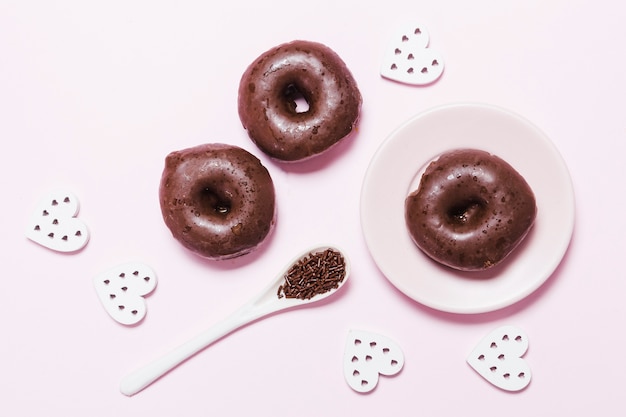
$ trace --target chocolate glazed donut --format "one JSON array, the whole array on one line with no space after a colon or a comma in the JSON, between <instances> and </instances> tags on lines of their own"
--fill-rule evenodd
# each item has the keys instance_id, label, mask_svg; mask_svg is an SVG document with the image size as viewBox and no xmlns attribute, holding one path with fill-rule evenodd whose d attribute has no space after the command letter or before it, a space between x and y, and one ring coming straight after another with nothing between
<instances>
[{"instance_id":1,"label":"chocolate glazed donut","mask_svg":"<svg viewBox=\"0 0 626 417\"><path fill-rule=\"evenodd\" d=\"M273 228L275 217L275 195L273 183L269 173L257 158L245 150L234 146L216 143L203 145L170 153L166 158L165 165L160 184L159 195L163 219L173 235L183 246L204 257L215 260L232 258L243 255L252 251L265 239Z\"/></svg>"},{"instance_id":2,"label":"chocolate glazed donut","mask_svg":"<svg viewBox=\"0 0 626 417\"><path fill-rule=\"evenodd\" d=\"M425 253L439 263L462 271L480 271L495 266L514 250L527 234L534 222L537 210L533 192L522 176L505 161L484 151L471 149L460 149L444 153L427 167L421 179L418 189L409 195L405 202L405 220L413 241Z\"/></svg>"},{"instance_id":3,"label":"chocolate glazed donut","mask_svg":"<svg viewBox=\"0 0 626 417\"><path fill-rule=\"evenodd\" d=\"M238 111L242 123L252 141L264 152L272 158L283 161L300 161L324 152L352 132L358 122L362 99L355 80L343 61L335 52L323 44L306 41L294 41L273 48L260 56L248 67L241 78L238 94ZM297 108L297 100L305 101L309 108L302 111Z\"/></svg>"}]
</instances>

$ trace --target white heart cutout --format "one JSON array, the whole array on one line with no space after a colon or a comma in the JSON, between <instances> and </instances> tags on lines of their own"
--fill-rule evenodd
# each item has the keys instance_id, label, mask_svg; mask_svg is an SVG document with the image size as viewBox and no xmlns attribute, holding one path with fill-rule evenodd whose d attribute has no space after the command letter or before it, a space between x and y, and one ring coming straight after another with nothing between
<instances>
[{"instance_id":1,"label":"white heart cutout","mask_svg":"<svg viewBox=\"0 0 626 417\"><path fill-rule=\"evenodd\" d=\"M79 200L73 193L63 190L48 193L40 202L30 220L26 232L27 238L42 246L58 252L74 252L83 248L89 240L89 231L84 222L76 217L79 210Z\"/></svg>"},{"instance_id":2,"label":"white heart cutout","mask_svg":"<svg viewBox=\"0 0 626 417\"><path fill-rule=\"evenodd\" d=\"M531 371L526 361L522 358L528 349L528 338L522 330L514 326L507 325L494 330L483 339L473 350L467 358L467 362L479 375L498 388L508 391L519 391L527 387L531 379Z\"/></svg>"},{"instance_id":3,"label":"white heart cutout","mask_svg":"<svg viewBox=\"0 0 626 417\"><path fill-rule=\"evenodd\" d=\"M344 376L349 386L354 390L360 393L366 393L371 391L378 385L379 375L393 376L400 372L404 364L404 356L400 348L395 341L383 335L359 330L351 330L346 341L344 356Z\"/></svg>"},{"instance_id":4,"label":"white heart cutout","mask_svg":"<svg viewBox=\"0 0 626 417\"><path fill-rule=\"evenodd\" d=\"M391 39L383 58L380 73L384 78L410 85L425 85L433 83L444 73L444 60L442 54L435 49L429 48L429 33L423 25L410 23L399 27Z\"/></svg>"},{"instance_id":5,"label":"white heart cutout","mask_svg":"<svg viewBox=\"0 0 626 417\"><path fill-rule=\"evenodd\" d=\"M147 309L144 297L149 294L155 289L157 282L156 273L148 266L142 263L132 262L117 266L95 277L94 282L95 289L104 308L114 320L125 325L132 325L137 323L145 317Z\"/></svg>"}]
</instances>

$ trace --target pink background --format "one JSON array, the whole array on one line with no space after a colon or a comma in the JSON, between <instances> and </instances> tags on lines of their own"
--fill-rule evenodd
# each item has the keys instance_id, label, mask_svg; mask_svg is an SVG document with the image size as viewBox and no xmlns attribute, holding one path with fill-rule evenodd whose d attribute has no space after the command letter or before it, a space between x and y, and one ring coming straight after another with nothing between
<instances>
[{"instance_id":1,"label":"pink background","mask_svg":"<svg viewBox=\"0 0 626 417\"><path fill-rule=\"evenodd\" d=\"M361 1L274 2L236 1L215 8L205 1L0 1L0 135L5 145L0 171L4 204L0 215L3 277L0 281L0 414L10 416L63 415L69 416L344 415L526 415L530 413L591 415L603 407L614 411L623 408L626 289L623 268L625 227L622 155L626 152L624 107L626 60L624 53L626 8L608 0L500 1L386 1L367 6ZM530 119L552 139L569 167L576 192L576 226L570 249L555 274L532 296L499 312L469 316L441 313L422 306L398 292L377 269L365 245L360 227L359 202L363 174L379 145L396 127L423 110L462 100L498 105ZM248 139L235 111L240 74L257 55L277 44L295 39L316 40L333 48L351 68L364 98L359 134L318 160L286 167L268 160ZM274 178L279 209L277 226L268 244L251 256L221 263L207 262L185 251L170 235L161 218L156 192L166 153L205 142L228 142L245 148L260 157ZM244 328L208 348L133 398L121 395L118 381L127 373L219 321L265 286L290 258L309 245L327 241L345 248L354 268L349 285L333 302L276 315ZM530 387L517 394L501 391L480 378L465 362L465 356L485 334L505 323L525 329L531 344L525 357L534 373ZM377 73L390 35L398 24L414 19L429 28L432 47L441 50L446 60L445 74L434 85L419 88L388 82ZM80 218L87 223L93 236L85 250L68 256L55 253L26 240L24 232L31 212L47 190L66 185L81 199ZM148 314L144 322L129 328L112 321L100 304L91 281L96 274L127 260L146 262L159 274L158 289L147 298ZM352 328L378 332L397 341L407 360L399 376L381 379L376 391L364 396L351 390L342 377L342 356L347 333Z\"/></svg>"}]
</instances>

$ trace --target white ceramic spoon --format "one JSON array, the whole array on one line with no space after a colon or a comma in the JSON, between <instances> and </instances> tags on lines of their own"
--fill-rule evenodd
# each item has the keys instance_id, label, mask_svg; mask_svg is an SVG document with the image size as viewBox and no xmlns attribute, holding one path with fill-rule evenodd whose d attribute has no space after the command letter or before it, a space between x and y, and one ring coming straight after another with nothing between
<instances>
[{"instance_id":1,"label":"white ceramic spoon","mask_svg":"<svg viewBox=\"0 0 626 417\"><path fill-rule=\"evenodd\" d=\"M139 392L184 361L196 354L218 340L244 325L275 312L286 309L301 306L322 300L332 295L347 282L350 272L350 263L344 252L332 246L319 246L310 249L292 260L288 265L264 291L237 310L227 318L167 354L147 365L134 371L123 378L120 385L120 391L127 396L131 396ZM279 287L285 283L284 276L291 266L312 253L322 252L329 249L339 252L343 257L345 265L345 272L343 280L336 288L308 299L277 297Z\"/></svg>"}]
</instances>

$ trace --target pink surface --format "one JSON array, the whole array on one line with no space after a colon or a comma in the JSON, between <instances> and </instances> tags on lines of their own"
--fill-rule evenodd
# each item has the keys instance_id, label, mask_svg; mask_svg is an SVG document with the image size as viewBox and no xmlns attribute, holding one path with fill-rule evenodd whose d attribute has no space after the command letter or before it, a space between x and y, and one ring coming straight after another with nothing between
<instances>
[{"instance_id":1,"label":"pink surface","mask_svg":"<svg viewBox=\"0 0 626 417\"><path fill-rule=\"evenodd\" d=\"M283 1L268 5L210 7L210 2L184 1L172 6L142 0L98 2L24 2L0 0L0 136L9 147L0 166L4 199L1 221L2 256L0 366L0 415L132 416L281 415L526 415L548 408L553 415L590 415L603 407L620 410L626 363L623 356L626 287L622 265L625 229L622 156L625 151L624 99L626 60L621 52L626 34L626 8L607 1L526 1L514 6L497 1L386 1L370 7L321 0L315 6ZM363 240L359 216L361 184L368 164L381 142L398 126L422 110L459 101L475 101L504 107L531 120L551 138L569 167L576 195L576 225L570 249L554 275L533 295L504 310L478 315L456 315L425 308L397 291L376 267ZM283 166L266 159L249 140L236 115L236 92L241 73L257 55L276 44L299 38L322 42L333 48L351 68L365 100L358 134L323 157L303 164ZM186 252L170 235L160 217L157 194L164 156L170 151L206 142L228 142L244 147L260 157L274 178L279 206L277 226L268 244L251 256L219 263L205 261ZM325 241L344 248L352 263L351 281L334 301L273 316L246 327L211 346L132 398L119 393L120 378L223 318L254 295L302 248ZM390 34L398 24L414 18L428 27L432 42L445 56L446 71L435 84L425 87L409 87L381 78L378 71ZM489 331L507 323L525 329L531 344L525 357L534 374L526 390L512 395L487 384L465 362L465 357ZM57 186L68 186L81 200L80 218L88 224L92 237L83 251L70 255L51 252L25 239L24 229L40 198ZM101 306L91 281L95 275L127 260L145 262L156 271L160 284L148 298L146 320L131 328L115 323ZM396 340L407 358L401 374L381 378L377 389L365 396L352 391L342 377L343 346L351 328L374 331Z\"/></svg>"}]
</instances>

